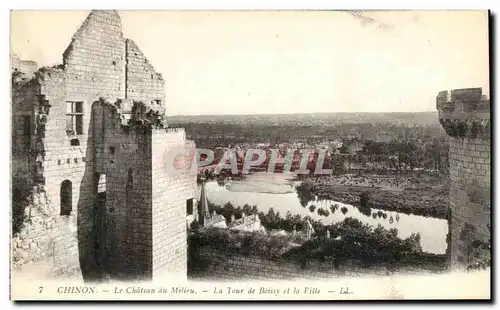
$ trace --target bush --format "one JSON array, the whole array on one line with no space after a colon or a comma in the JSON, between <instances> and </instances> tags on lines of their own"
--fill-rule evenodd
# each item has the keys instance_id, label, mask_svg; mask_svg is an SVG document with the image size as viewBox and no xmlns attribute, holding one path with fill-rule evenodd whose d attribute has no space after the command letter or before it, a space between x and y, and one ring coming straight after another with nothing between
<instances>
[{"instance_id":1,"label":"bush","mask_svg":"<svg viewBox=\"0 0 500 310\"><path fill-rule=\"evenodd\" d=\"M206 246L223 251L229 255L234 254L241 254L251 256L257 256L267 259L290 259L300 262L303 266L312 260L333 260L337 265L347 260L359 260L367 265L384 262L395 262L400 261L402 257L409 255L424 255L420 243L420 236L416 233L405 239L399 238L397 229L388 230L379 225L375 228L350 217L343 221L329 226L317 226L320 237L307 241L300 235L272 236L256 232L241 232L217 228L201 229L189 235L188 246L190 269L204 266L207 258L201 257L199 250L199 246ZM327 239L323 236L327 229L331 230L331 238Z\"/></svg>"},{"instance_id":2,"label":"bush","mask_svg":"<svg viewBox=\"0 0 500 310\"><path fill-rule=\"evenodd\" d=\"M198 221L194 220L196 221L191 222L190 226L190 230L193 232L196 232L203 227L201 225Z\"/></svg>"},{"instance_id":3,"label":"bush","mask_svg":"<svg viewBox=\"0 0 500 310\"><path fill-rule=\"evenodd\" d=\"M358 220L349 217L344 220L329 227L331 234L331 239L314 239L306 242L299 248L292 249L283 256L301 261L331 259L340 262L350 259L355 260L360 260L367 264L371 264L383 262L395 262L401 259L401 256L411 253L422 253L419 234L414 234L405 239L401 239L397 236L398 232L396 228L388 230L379 225L374 230L371 225L364 224ZM340 236L340 240L334 239Z\"/></svg>"},{"instance_id":4,"label":"bush","mask_svg":"<svg viewBox=\"0 0 500 310\"><path fill-rule=\"evenodd\" d=\"M327 217L331 214L330 213L329 211L322 208L319 208L317 212L318 214L318 215L322 216Z\"/></svg>"},{"instance_id":5,"label":"bush","mask_svg":"<svg viewBox=\"0 0 500 310\"><path fill-rule=\"evenodd\" d=\"M277 259L292 247L294 243L303 243L305 240L300 235L272 236L256 232L242 232L219 228L207 228L191 233L188 238L189 247L188 251L196 254L200 246L207 246L215 249L222 250L228 254L242 254L250 256L257 256L265 258Z\"/></svg>"}]
</instances>

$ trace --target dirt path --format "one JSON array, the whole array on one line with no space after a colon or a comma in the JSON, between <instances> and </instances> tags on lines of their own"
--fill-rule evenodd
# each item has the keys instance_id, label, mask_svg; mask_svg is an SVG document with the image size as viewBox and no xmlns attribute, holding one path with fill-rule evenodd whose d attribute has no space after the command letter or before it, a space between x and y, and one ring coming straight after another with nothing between
<instances>
[{"instance_id":1,"label":"dirt path","mask_svg":"<svg viewBox=\"0 0 500 310\"><path fill-rule=\"evenodd\" d=\"M78 267L73 268L69 269L62 269L55 273L53 267L53 263L50 261L41 261L39 262L26 264L21 267L11 271L11 277L12 285L21 285L21 286L25 283L31 282L38 279L43 280L61 279L65 280L76 281L83 281Z\"/></svg>"}]
</instances>

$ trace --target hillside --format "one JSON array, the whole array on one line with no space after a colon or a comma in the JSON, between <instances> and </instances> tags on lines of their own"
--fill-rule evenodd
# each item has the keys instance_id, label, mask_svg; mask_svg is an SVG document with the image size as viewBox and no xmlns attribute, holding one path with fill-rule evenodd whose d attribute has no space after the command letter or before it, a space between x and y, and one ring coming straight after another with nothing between
<instances>
[{"instance_id":1,"label":"hillside","mask_svg":"<svg viewBox=\"0 0 500 310\"><path fill-rule=\"evenodd\" d=\"M388 113L321 113L299 114L271 114L249 115L201 115L173 116L167 117L167 122L176 124L189 123L213 123L240 124L267 124L286 125L290 124L305 125L330 125L333 123L381 123L428 125L438 124L438 117L437 112L431 111L429 112L422 112L406 113L402 112Z\"/></svg>"}]
</instances>

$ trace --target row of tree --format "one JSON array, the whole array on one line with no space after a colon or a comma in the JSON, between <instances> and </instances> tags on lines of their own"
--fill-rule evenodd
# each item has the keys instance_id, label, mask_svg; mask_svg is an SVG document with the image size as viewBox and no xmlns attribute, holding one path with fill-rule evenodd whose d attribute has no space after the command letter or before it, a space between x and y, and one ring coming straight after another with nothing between
<instances>
[{"instance_id":1,"label":"row of tree","mask_svg":"<svg viewBox=\"0 0 500 310\"><path fill-rule=\"evenodd\" d=\"M377 140L380 133L392 140L401 140L420 139L426 141L430 141L435 138L442 138L445 134L437 122L432 125L419 125L412 127L390 123L375 124L370 122L360 123L337 123L333 122L322 124L310 124L306 125L295 122L291 123L248 124L244 123L237 124L220 122L216 123L198 122L175 122L170 125L185 128L189 138L194 140L202 147L214 148L218 146L226 146L230 144L249 143L270 143L274 144L300 142L314 144L328 140L332 137L345 137L354 135L361 140Z\"/></svg>"}]
</instances>

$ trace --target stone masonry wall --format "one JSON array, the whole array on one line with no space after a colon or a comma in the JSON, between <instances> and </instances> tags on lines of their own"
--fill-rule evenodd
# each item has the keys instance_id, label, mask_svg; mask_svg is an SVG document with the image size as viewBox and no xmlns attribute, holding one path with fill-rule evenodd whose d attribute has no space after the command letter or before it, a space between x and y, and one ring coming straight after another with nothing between
<instances>
[{"instance_id":1,"label":"stone masonry wall","mask_svg":"<svg viewBox=\"0 0 500 310\"><path fill-rule=\"evenodd\" d=\"M29 149L25 150L23 157L13 151L13 180L18 179L17 171L28 163L29 170L21 169L25 174L26 184L30 184L30 188L22 187L23 194L27 197L28 203L25 207L24 212L23 227L19 234L13 237L22 239L24 244L30 241L30 247L23 246L24 263L48 259L54 263L55 271L78 267L77 218L76 214L79 190L83 167L81 149L69 147L69 140L64 139L57 141L59 126L57 119L60 113L58 103L65 97L65 89L56 86L64 82L65 76L61 71L56 70L49 75L41 74L36 80L32 80L23 85L20 92L14 91L13 96L14 111L20 109L26 113L27 109L31 109L31 132ZM60 207L60 186L63 180L71 180L73 196L70 213L62 215ZM13 125L18 132L21 120L16 118ZM30 92L25 88L33 87ZM65 133L65 124L61 129ZM14 262L16 257L14 252Z\"/></svg>"},{"instance_id":2,"label":"stone masonry wall","mask_svg":"<svg viewBox=\"0 0 500 310\"><path fill-rule=\"evenodd\" d=\"M153 278L159 278L174 275L185 278L187 273L187 247L186 206L187 200L195 197L196 189L196 174L188 170L183 170L179 173L173 173L167 169L173 165L174 156L169 156L169 152L183 153L186 148L186 137L185 132L182 128L166 129L161 129L153 132L152 148L153 164L153 174L152 178L153 192ZM194 148L194 143L191 143L190 147Z\"/></svg>"},{"instance_id":3,"label":"stone masonry wall","mask_svg":"<svg viewBox=\"0 0 500 310\"><path fill-rule=\"evenodd\" d=\"M253 256L247 256L229 253L207 246L199 248L199 255L205 262L205 266L197 269L189 271L189 278L193 279L230 280L302 280L325 280L336 277L357 277L364 276L371 277L385 276L393 273L408 274L437 273L446 271L446 261L443 259L430 262L421 260L413 261L408 261L397 266L379 265L368 267L363 267L361 263L356 261L349 261L336 268L332 262L326 261L322 262L316 261L309 261L303 269L298 262L283 260L274 260Z\"/></svg>"},{"instance_id":4,"label":"stone masonry wall","mask_svg":"<svg viewBox=\"0 0 500 310\"><path fill-rule=\"evenodd\" d=\"M15 54L11 54L11 69L12 71L21 72L23 73L25 77L31 78L38 68L38 64L34 61L26 60L22 60Z\"/></svg>"},{"instance_id":5,"label":"stone masonry wall","mask_svg":"<svg viewBox=\"0 0 500 310\"><path fill-rule=\"evenodd\" d=\"M491 208L491 154L490 101L482 93L481 87L440 92L435 100L439 114L439 120L442 126L449 136L450 146L449 154L450 174L451 182L450 187L449 244L448 251L452 268L465 268L477 263L478 249L475 245L479 242L486 244L490 242Z\"/></svg>"},{"instance_id":6,"label":"stone masonry wall","mask_svg":"<svg viewBox=\"0 0 500 310\"><path fill-rule=\"evenodd\" d=\"M58 213L58 205L53 205L47 200L46 193L42 191L39 193L32 193L29 199L29 203L25 210L26 223L19 233L12 238L12 267L15 269L23 265L40 261L47 261L53 263L52 276L65 275L76 276L77 279L82 277L78 263L77 235L76 216L60 216Z\"/></svg>"},{"instance_id":7,"label":"stone masonry wall","mask_svg":"<svg viewBox=\"0 0 500 310\"><path fill-rule=\"evenodd\" d=\"M73 211L71 216L78 219L79 256L75 251L75 257L80 257L80 263L84 273L88 270L94 269L97 264L94 259L95 243L93 236L93 211L95 200L93 157L93 130L90 122L92 105L102 96L116 97L124 94L124 72L119 64L115 66L113 62L123 62L124 40L122 36L120 19L116 12L108 11L93 11L74 35L71 42L63 56L64 68L52 70L44 74L41 92L50 105L50 113L47 117L46 132L43 141L46 159L44 165L45 187L49 198L57 207L60 203L61 185L64 180L71 181ZM77 132L67 133L66 126L67 103L72 101L83 102L83 121L81 134Z\"/></svg>"},{"instance_id":8,"label":"stone masonry wall","mask_svg":"<svg viewBox=\"0 0 500 310\"><path fill-rule=\"evenodd\" d=\"M55 262L55 268L79 264L85 277L100 268L96 252L102 257L110 254L115 264L106 268L121 274L143 268L151 268L151 255L147 255L148 242L144 235L151 235L151 208L146 205L151 200L151 143L147 134L114 132L113 136L103 138L103 131L96 131L96 127L108 126L101 121L114 115L101 113L97 118L92 115L92 109L103 98L110 98L111 102L125 98L131 93L134 100L148 103L152 100L160 100L160 104L164 105L164 82L134 43L123 38L120 16L116 11L99 11L93 10L73 36L70 44L63 54L63 65L40 69L32 80L21 81L13 86L13 131L12 168L14 192L23 192L26 209L16 213L23 215L23 229L13 237L14 247L24 251L17 255L19 266L26 262L49 258ZM83 102L82 132L66 131L67 107L69 102ZM101 174L106 174L106 210L99 209L97 184ZM69 215L61 215L62 184L70 189L71 209ZM102 227L109 228L111 238L101 241L99 236ZM123 257L114 255L122 250L126 253ZM32 125L27 129L26 120ZM95 247L100 243L101 250ZM31 135L24 133L29 130Z\"/></svg>"},{"instance_id":9,"label":"stone masonry wall","mask_svg":"<svg viewBox=\"0 0 500 310\"><path fill-rule=\"evenodd\" d=\"M468 263L467 250L468 245L466 233L474 233L471 237L484 241L488 241L490 237L489 224L490 226L490 181L491 177L490 154L490 141L479 139L463 139L450 137L450 175L451 181L450 188L451 226L451 261L461 264Z\"/></svg>"},{"instance_id":10,"label":"stone masonry wall","mask_svg":"<svg viewBox=\"0 0 500 310\"><path fill-rule=\"evenodd\" d=\"M122 33L121 19L116 11L92 11L79 29L74 35L71 43L63 54L63 63L68 76L72 82L69 86L78 94L90 96L94 99L109 96L112 98L125 98L125 40Z\"/></svg>"},{"instance_id":11,"label":"stone masonry wall","mask_svg":"<svg viewBox=\"0 0 500 310\"><path fill-rule=\"evenodd\" d=\"M126 81L127 91L125 98L137 101L147 101L148 103L152 101L158 100L162 110L165 111L165 83L160 73L157 73L149 61L143 54L133 40L127 38L126 43L126 71L127 77Z\"/></svg>"},{"instance_id":12,"label":"stone masonry wall","mask_svg":"<svg viewBox=\"0 0 500 310\"><path fill-rule=\"evenodd\" d=\"M16 187L29 189L32 185L33 181L31 177L31 173L33 169L30 151L33 147L32 145L33 141L32 136L35 131L34 108L37 104L40 91L40 85L34 80L28 83L18 84L13 85L12 96L12 113L11 117L12 121L12 181Z\"/></svg>"},{"instance_id":13,"label":"stone masonry wall","mask_svg":"<svg viewBox=\"0 0 500 310\"><path fill-rule=\"evenodd\" d=\"M150 130L137 128L122 127L120 116L114 104L102 102L94 107L93 111L95 136L94 140L95 150L95 180L105 179L105 186L100 184L101 188L105 188L105 199L103 217L98 236L103 236L99 242L103 245L99 256L108 266L107 272L112 276L122 278L151 277L151 271L152 240L151 231L151 135Z\"/></svg>"},{"instance_id":14,"label":"stone masonry wall","mask_svg":"<svg viewBox=\"0 0 500 310\"><path fill-rule=\"evenodd\" d=\"M37 63L33 61L27 61L21 60L19 63L19 70L24 73L25 73L25 75L30 77L37 71L38 67Z\"/></svg>"}]
</instances>

